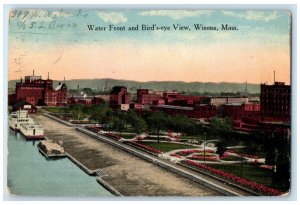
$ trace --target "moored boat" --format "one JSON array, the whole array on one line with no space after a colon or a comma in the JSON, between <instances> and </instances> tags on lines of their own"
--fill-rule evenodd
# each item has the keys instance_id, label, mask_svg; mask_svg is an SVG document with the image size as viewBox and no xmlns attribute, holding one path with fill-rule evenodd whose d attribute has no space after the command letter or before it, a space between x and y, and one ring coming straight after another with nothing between
<instances>
[{"instance_id":1,"label":"moored boat","mask_svg":"<svg viewBox=\"0 0 300 205\"><path fill-rule=\"evenodd\" d=\"M56 143L55 143L51 140L47 140L45 141L40 141L37 147L41 153L47 157L65 157L66 155L66 153L64 149L60 144Z\"/></svg>"},{"instance_id":2,"label":"moored boat","mask_svg":"<svg viewBox=\"0 0 300 205\"><path fill-rule=\"evenodd\" d=\"M26 139L31 140L40 140L45 138L44 135L44 131L43 127L39 124L35 123L27 123L25 124L21 124L19 129L21 133L25 136Z\"/></svg>"},{"instance_id":3,"label":"moored boat","mask_svg":"<svg viewBox=\"0 0 300 205\"><path fill-rule=\"evenodd\" d=\"M20 126L23 124L30 124L34 123L33 119L29 117L28 112L27 110L19 110L16 112L12 112L9 117L9 126L14 130L20 130Z\"/></svg>"}]
</instances>

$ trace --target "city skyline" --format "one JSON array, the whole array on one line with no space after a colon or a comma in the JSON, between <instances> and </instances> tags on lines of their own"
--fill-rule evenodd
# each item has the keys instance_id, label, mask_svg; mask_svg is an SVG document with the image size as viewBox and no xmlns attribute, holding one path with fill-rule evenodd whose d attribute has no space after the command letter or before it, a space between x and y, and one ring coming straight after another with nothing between
<instances>
[{"instance_id":1,"label":"city skyline","mask_svg":"<svg viewBox=\"0 0 300 205\"><path fill-rule=\"evenodd\" d=\"M133 10L129 11L109 10L51 10L32 10L24 11L11 11L10 18L9 45L9 65L8 80L14 80L30 74L34 71L45 78L49 71L51 79L87 79L108 78L141 81L139 82L154 81L214 82L263 83L272 83L274 78L273 70L276 70L276 81L282 81L290 85L290 14L285 10L267 11L225 10ZM116 27L128 26L143 25L171 26L174 24L189 25L192 31L88 31L87 24L110 28L110 24ZM193 28L194 24L201 24L213 27L224 24L238 27L238 31L197 31Z\"/></svg>"}]
</instances>

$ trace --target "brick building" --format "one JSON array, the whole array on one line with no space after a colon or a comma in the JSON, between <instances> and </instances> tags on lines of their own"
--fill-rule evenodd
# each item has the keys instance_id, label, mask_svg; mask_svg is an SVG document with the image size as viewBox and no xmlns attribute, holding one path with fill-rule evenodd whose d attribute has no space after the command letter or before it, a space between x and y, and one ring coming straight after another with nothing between
<instances>
[{"instance_id":1,"label":"brick building","mask_svg":"<svg viewBox=\"0 0 300 205\"><path fill-rule=\"evenodd\" d=\"M78 104L85 105L91 105L100 104L104 102L104 101L101 97L95 96L88 96L84 93L75 93L70 97L68 97L67 102L68 105L74 105Z\"/></svg>"},{"instance_id":2,"label":"brick building","mask_svg":"<svg viewBox=\"0 0 300 205\"><path fill-rule=\"evenodd\" d=\"M176 91L172 91L174 92L164 92L163 95L163 99L164 99L166 104L170 105L181 106L185 106L192 107L196 104L201 104L203 103L203 99L207 97L202 96L184 95Z\"/></svg>"},{"instance_id":3,"label":"brick building","mask_svg":"<svg viewBox=\"0 0 300 205\"><path fill-rule=\"evenodd\" d=\"M180 93L176 91L169 91L161 93L151 91L147 89L138 89L137 92L137 103L139 103L143 105L164 105L164 104L168 105L181 106L194 107L195 104L202 104L206 101L203 100L208 98L203 96L183 95Z\"/></svg>"},{"instance_id":4,"label":"brick building","mask_svg":"<svg viewBox=\"0 0 300 205\"><path fill-rule=\"evenodd\" d=\"M162 97L160 94L157 94L153 92L151 92L147 89L138 89L137 92L137 103L139 103L143 105L152 105L154 101L155 102L156 102L163 98Z\"/></svg>"},{"instance_id":5,"label":"brick building","mask_svg":"<svg viewBox=\"0 0 300 205\"><path fill-rule=\"evenodd\" d=\"M252 102L254 103L235 103L222 105L222 117L226 117L231 119L232 125L234 129L239 131L250 132L254 130L258 129L258 124L260 121L260 104L256 102Z\"/></svg>"},{"instance_id":6,"label":"brick building","mask_svg":"<svg viewBox=\"0 0 300 205\"><path fill-rule=\"evenodd\" d=\"M119 108L120 109L122 104L129 104L130 100L130 95L127 91L126 87L124 86L114 86L110 94L110 107L115 109Z\"/></svg>"},{"instance_id":7,"label":"brick building","mask_svg":"<svg viewBox=\"0 0 300 205\"><path fill-rule=\"evenodd\" d=\"M22 79L16 83L15 95L10 95L11 99L9 99L10 106L14 104L21 101L25 101L33 105L51 105L49 106L65 105L67 102L67 87L65 83L60 83L54 90L53 85L53 81L49 79L49 75L47 80L42 80L42 76L35 76L33 71L33 76L25 76L24 83Z\"/></svg>"},{"instance_id":8,"label":"brick building","mask_svg":"<svg viewBox=\"0 0 300 205\"><path fill-rule=\"evenodd\" d=\"M60 83L59 81L59 85L54 89L46 89L45 92L45 104L49 106L56 106L63 105L67 104L67 87L65 83Z\"/></svg>"},{"instance_id":9,"label":"brick building","mask_svg":"<svg viewBox=\"0 0 300 205\"><path fill-rule=\"evenodd\" d=\"M291 116L291 89L290 85L285 85L285 83L281 82L276 82L272 85L261 84L261 93L260 97L261 107L261 116L263 121L286 121L290 122Z\"/></svg>"},{"instance_id":10,"label":"brick building","mask_svg":"<svg viewBox=\"0 0 300 205\"><path fill-rule=\"evenodd\" d=\"M192 107L177 106L169 105L163 105L151 106L151 110L154 111L162 111L170 115L184 115L191 118L199 119L203 118L205 119L209 119L215 116L216 114L216 107L211 105L203 104L202 104Z\"/></svg>"},{"instance_id":11,"label":"brick building","mask_svg":"<svg viewBox=\"0 0 300 205\"><path fill-rule=\"evenodd\" d=\"M260 117L260 104L258 103L241 103L243 104L237 103L234 103L230 104L226 104L221 107L223 107L222 112L223 110L222 117L226 117L230 118L234 120L240 120L244 118L256 118Z\"/></svg>"}]
</instances>

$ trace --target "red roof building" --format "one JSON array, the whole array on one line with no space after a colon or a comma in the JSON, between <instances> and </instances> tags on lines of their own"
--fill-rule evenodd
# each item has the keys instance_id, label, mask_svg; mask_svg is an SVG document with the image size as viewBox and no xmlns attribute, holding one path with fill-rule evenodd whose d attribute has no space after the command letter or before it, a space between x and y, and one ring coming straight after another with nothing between
<instances>
[{"instance_id":1,"label":"red roof building","mask_svg":"<svg viewBox=\"0 0 300 205\"><path fill-rule=\"evenodd\" d=\"M152 93L150 93L148 89L138 89L137 92L137 103L139 103L143 105L152 105L154 101L155 102L159 101L162 97L160 94Z\"/></svg>"},{"instance_id":2,"label":"red roof building","mask_svg":"<svg viewBox=\"0 0 300 205\"><path fill-rule=\"evenodd\" d=\"M194 107L194 105L205 104L205 101L208 101L208 97L203 96L189 95L183 95L180 93L176 91L172 91L174 92L164 92L163 95L163 99L165 100L165 104L170 105L179 106L183 106Z\"/></svg>"},{"instance_id":3,"label":"red roof building","mask_svg":"<svg viewBox=\"0 0 300 205\"><path fill-rule=\"evenodd\" d=\"M65 83L59 83L59 84L54 90L53 85L53 81L49 79L49 75L47 80L42 80L41 76L35 76L33 71L33 76L25 76L25 82L21 81L16 83L15 96L15 102L12 103L16 103L20 101L25 101L33 105L51 105L49 106L65 105L67 102L67 87Z\"/></svg>"},{"instance_id":4,"label":"red roof building","mask_svg":"<svg viewBox=\"0 0 300 205\"><path fill-rule=\"evenodd\" d=\"M234 103L236 104L226 104L221 107L223 107L222 111L223 111L222 117L226 117L230 118L234 120L240 120L243 118L256 118L260 116L260 104L258 103L246 103L240 104Z\"/></svg>"}]
</instances>

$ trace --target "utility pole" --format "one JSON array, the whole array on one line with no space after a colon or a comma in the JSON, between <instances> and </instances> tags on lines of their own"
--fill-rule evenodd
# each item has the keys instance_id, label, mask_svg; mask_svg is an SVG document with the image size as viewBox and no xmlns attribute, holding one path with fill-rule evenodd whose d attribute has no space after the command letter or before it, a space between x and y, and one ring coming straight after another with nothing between
<instances>
[{"instance_id":1,"label":"utility pole","mask_svg":"<svg viewBox=\"0 0 300 205\"><path fill-rule=\"evenodd\" d=\"M246 80L246 83L244 95L247 96L248 95L247 82Z\"/></svg>"},{"instance_id":2,"label":"utility pole","mask_svg":"<svg viewBox=\"0 0 300 205\"><path fill-rule=\"evenodd\" d=\"M204 133L204 149L203 154L204 166L206 163L205 156L206 156L205 152L206 140L206 133Z\"/></svg>"},{"instance_id":3,"label":"utility pole","mask_svg":"<svg viewBox=\"0 0 300 205\"><path fill-rule=\"evenodd\" d=\"M242 155L240 155L241 159L241 177L243 177L243 167L244 159Z\"/></svg>"}]
</instances>

